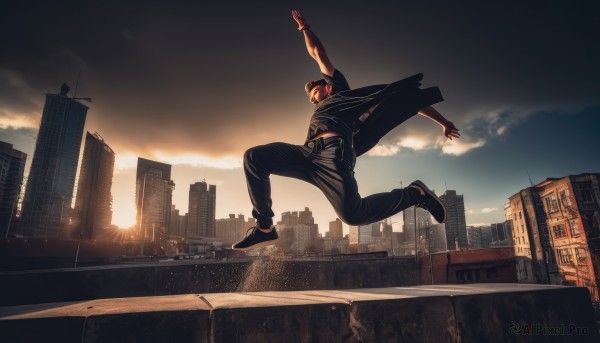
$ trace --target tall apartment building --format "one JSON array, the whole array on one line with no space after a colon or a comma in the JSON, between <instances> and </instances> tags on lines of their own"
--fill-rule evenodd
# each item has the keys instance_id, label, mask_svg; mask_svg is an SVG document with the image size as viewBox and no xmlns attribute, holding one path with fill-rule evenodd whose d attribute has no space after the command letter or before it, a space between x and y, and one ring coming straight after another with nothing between
<instances>
[{"instance_id":1,"label":"tall apartment building","mask_svg":"<svg viewBox=\"0 0 600 343\"><path fill-rule=\"evenodd\" d=\"M468 246L468 241L466 227L466 221L464 205L464 199L463 195L458 195L455 190L447 190L444 194L439 197L445 203L447 214L445 224L447 247L448 250L457 250L457 248L463 249Z\"/></svg>"},{"instance_id":2,"label":"tall apartment building","mask_svg":"<svg viewBox=\"0 0 600 343\"><path fill-rule=\"evenodd\" d=\"M298 223L303 224L310 225L314 224L314 219L312 213L307 206L304 211L299 211L298 214Z\"/></svg>"},{"instance_id":3,"label":"tall apartment building","mask_svg":"<svg viewBox=\"0 0 600 343\"><path fill-rule=\"evenodd\" d=\"M88 239L94 239L102 234L101 230L106 230L111 225L112 217L112 197L111 193L112 181L115 159L115 153L105 142L103 138L97 133L92 134L87 131L82 161L80 171L74 210L72 220L73 236Z\"/></svg>"},{"instance_id":4,"label":"tall apartment building","mask_svg":"<svg viewBox=\"0 0 600 343\"><path fill-rule=\"evenodd\" d=\"M169 239L178 241L179 242L184 241L187 236L186 229L185 215L181 215L179 209L176 209L175 205L172 205L169 229L167 235Z\"/></svg>"},{"instance_id":5,"label":"tall apartment building","mask_svg":"<svg viewBox=\"0 0 600 343\"><path fill-rule=\"evenodd\" d=\"M42 237L68 237L68 227L80 149L88 107L68 95L69 87L64 83L59 94L46 94L46 99L44 107L23 203L19 230L19 234Z\"/></svg>"},{"instance_id":6,"label":"tall apartment building","mask_svg":"<svg viewBox=\"0 0 600 343\"><path fill-rule=\"evenodd\" d=\"M349 252L349 238L336 239L328 237L323 238L323 254L345 254Z\"/></svg>"},{"instance_id":7,"label":"tall apartment building","mask_svg":"<svg viewBox=\"0 0 600 343\"><path fill-rule=\"evenodd\" d=\"M277 225L280 226L284 226L289 227L294 225L298 225L299 219L298 211L289 211L287 212L283 212L281 215L281 221L278 221Z\"/></svg>"},{"instance_id":8,"label":"tall apartment building","mask_svg":"<svg viewBox=\"0 0 600 343\"><path fill-rule=\"evenodd\" d=\"M19 150L14 149L11 144L0 141L0 233L3 237L7 237L10 231L14 231L14 225L22 184L27 155Z\"/></svg>"},{"instance_id":9,"label":"tall apartment building","mask_svg":"<svg viewBox=\"0 0 600 343\"><path fill-rule=\"evenodd\" d=\"M328 237L334 239L342 239L343 237L343 225L342 221L338 218L335 219L337 220L329 222L329 226Z\"/></svg>"},{"instance_id":10,"label":"tall apartment building","mask_svg":"<svg viewBox=\"0 0 600 343\"><path fill-rule=\"evenodd\" d=\"M189 199L188 222L188 237L215 237L216 233L215 210L216 212L216 185L209 185L204 181L190 184Z\"/></svg>"},{"instance_id":11,"label":"tall apartment building","mask_svg":"<svg viewBox=\"0 0 600 343\"><path fill-rule=\"evenodd\" d=\"M224 246L228 247L244 238L246 232L249 227L247 227L247 223L244 215L240 214L236 218L235 214L229 214L229 218L219 219L216 220L216 236L222 240Z\"/></svg>"},{"instance_id":12,"label":"tall apartment building","mask_svg":"<svg viewBox=\"0 0 600 343\"><path fill-rule=\"evenodd\" d=\"M393 227L391 222L389 219L385 219L385 220L381 222L381 237L386 239L390 239L391 241L393 234Z\"/></svg>"},{"instance_id":13,"label":"tall apartment building","mask_svg":"<svg viewBox=\"0 0 600 343\"><path fill-rule=\"evenodd\" d=\"M349 244L354 245L366 245L371 244L377 242L376 237L373 236L374 229L374 225L379 226L380 222L376 223L356 226L349 226Z\"/></svg>"},{"instance_id":14,"label":"tall apartment building","mask_svg":"<svg viewBox=\"0 0 600 343\"><path fill-rule=\"evenodd\" d=\"M447 251L447 245L445 229L445 223L438 224L432 224L430 231L430 240L431 252L435 253L436 252L440 252Z\"/></svg>"},{"instance_id":15,"label":"tall apartment building","mask_svg":"<svg viewBox=\"0 0 600 343\"><path fill-rule=\"evenodd\" d=\"M598 289L600 270L600 173L587 174L571 175L560 178L549 178L538 184L520 191L509 198L510 213L512 214L512 231L515 253L517 257L517 277L519 282L543 283L573 285L587 287L593 299L600 300Z\"/></svg>"},{"instance_id":16,"label":"tall apartment building","mask_svg":"<svg viewBox=\"0 0 600 343\"><path fill-rule=\"evenodd\" d=\"M513 221L505 222L499 223L495 223L491 224L491 230L492 240L491 245L496 247L501 246L513 246L512 240L512 236L511 225L508 224Z\"/></svg>"},{"instance_id":17,"label":"tall apartment building","mask_svg":"<svg viewBox=\"0 0 600 343\"><path fill-rule=\"evenodd\" d=\"M318 224L314 224L314 219L311 212L307 206L304 211L284 212L281 216L281 221L277 221L277 225L281 243L279 244L283 247L283 251L290 250L295 253L300 254L306 252L309 248L314 246L319 236L318 231Z\"/></svg>"},{"instance_id":18,"label":"tall apartment building","mask_svg":"<svg viewBox=\"0 0 600 343\"><path fill-rule=\"evenodd\" d=\"M474 249L489 248L492 241L492 230L491 226L467 226L468 244L468 249Z\"/></svg>"},{"instance_id":19,"label":"tall apartment building","mask_svg":"<svg viewBox=\"0 0 600 343\"><path fill-rule=\"evenodd\" d=\"M403 211L403 240L401 243L400 250L402 255L411 255L415 253L415 247L418 247L418 251L423 251L426 244L427 231L432 225L430 212L422 208L411 206ZM415 241L415 232L417 238Z\"/></svg>"},{"instance_id":20,"label":"tall apartment building","mask_svg":"<svg viewBox=\"0 0 600 343\"><path fill-rule=\"evenodd\" d=\"M171 178L171 165L141 158L138 158L136 177L136 220L139 231L140 237L147 241L153 241L166 238L168 227L170 223L170 219L172 206L172 193L175 185Z\"/></svg>"}]
</instances>

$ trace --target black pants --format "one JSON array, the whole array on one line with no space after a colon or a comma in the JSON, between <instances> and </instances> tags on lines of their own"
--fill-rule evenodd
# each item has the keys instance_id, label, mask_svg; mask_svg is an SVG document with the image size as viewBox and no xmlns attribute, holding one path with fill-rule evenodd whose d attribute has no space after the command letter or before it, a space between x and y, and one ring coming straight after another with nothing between
<instances>
[{"instance_id":1,"label":"black pants","mask_svg":"<svg viewBox=\"0 0 600 343\"><path fill-rule=\"evenodd\" d=\"M350 225L360 225L372 223L389 217L415 204L419 193L416 189L410 187L372 195L362 198L359 193L353 170L355 165L356 155L353 146L340 137L330 137L315 140L301 146L284 143L273 143L252 148L246 151L244 155L244 166L248 189L253 206L252 214L261 228L269 228L273 223L273 218L270 182L269 178L271 174L295 178L305 181L319 188L330 202L341 220Z\"/></svg>"}]
</instances>

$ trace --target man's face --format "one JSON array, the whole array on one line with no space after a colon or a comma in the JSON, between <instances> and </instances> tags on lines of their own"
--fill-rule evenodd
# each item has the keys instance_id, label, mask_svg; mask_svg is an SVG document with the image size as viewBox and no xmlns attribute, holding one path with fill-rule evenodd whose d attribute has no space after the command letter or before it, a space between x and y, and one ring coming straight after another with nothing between
<instances>
[{"instance_id":1,"label":"man's face","mask_svg":"<svg viewBox=\"0 0 600 343\"><path fill-rule=\"evenodd\" d=\"M323 100L329 96L331 92L331 86L327 85L327 86L318 85L314 87L311 90L308 95L311 103L316 104Z\"/></svg>"}]
</instances>

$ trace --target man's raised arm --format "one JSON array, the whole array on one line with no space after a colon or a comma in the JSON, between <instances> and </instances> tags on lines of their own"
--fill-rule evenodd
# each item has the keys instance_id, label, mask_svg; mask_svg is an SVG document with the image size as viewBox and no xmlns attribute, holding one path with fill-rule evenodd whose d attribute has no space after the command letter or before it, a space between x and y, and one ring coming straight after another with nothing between
<instances>
[{"instance_id":1,"label":"man's raised arm","mask_svg":"<svg viewBox=\"0 0 600 343\"><path fill-rule=\"evenodd\" d=\"M329 76L333 76L335 68L329 59L322 44L316 35L310 30L310 26L306 25L306 20L304 19L299 11L293 9L292 13L293 19L299 24L298 30L303 32L307 49L310 56L314 58L317 62L319 66L322 73Z\"/></svg>"}]
</instances>

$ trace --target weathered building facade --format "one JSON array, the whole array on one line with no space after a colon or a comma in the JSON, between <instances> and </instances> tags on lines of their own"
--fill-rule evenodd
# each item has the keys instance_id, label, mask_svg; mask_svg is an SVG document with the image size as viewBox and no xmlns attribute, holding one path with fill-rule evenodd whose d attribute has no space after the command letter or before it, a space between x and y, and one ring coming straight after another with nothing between
<instances>
[{"instance_id":1,"label":"weathered building facade","mask_svg":"<svg viewBox=\"0 0 600 343\"><path fill-rule=\"evenodd\" d=\"M600 173L571 175L560 178L549 178L539 184L525 189L510 197L509 202L511 208L515 254L517 258L517 274L519 282L560 284L587 287L593 299L600 300L598 290L600 270L600 212L599 185Z\"/></svg>"}]
</instances>

